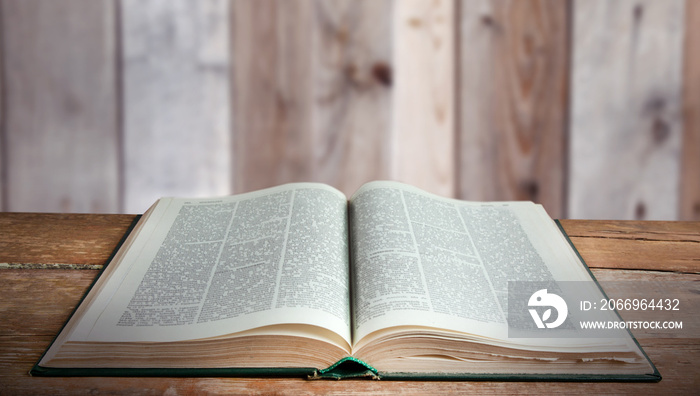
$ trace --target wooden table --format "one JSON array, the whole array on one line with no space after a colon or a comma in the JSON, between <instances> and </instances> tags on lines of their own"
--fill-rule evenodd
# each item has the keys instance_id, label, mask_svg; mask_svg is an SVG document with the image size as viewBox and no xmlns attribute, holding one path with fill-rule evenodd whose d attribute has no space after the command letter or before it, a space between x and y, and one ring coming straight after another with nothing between
<instances>
[{"instance_id":1,"label":"wooden table","mask_svg":"<svg viewBox=\"0 0 700 396\"><path fill-rule=\"evenodd\" d=\"M641 338L640 342L663 376L661 383L559 383L517 382L412 382L357 380L331 381L310 381L302 379L223 378L32 378L27 373L57 333L133 219L131 215L97 215L0 213L0 373L0 394L66 394L156 393L179 394L202 393L343 393L356 392L437 394L446 392L511 393L518 392L572 393L700 393L700 333L683 338ZM661 280L669 282L691 281L700 283L700 222L654 222L565 220L563 225L598 280ZM676 320L693 321L700 313L686 310ZM606 290L610 297L615 297L615 290Z\"/></svg>"}]
</instances>

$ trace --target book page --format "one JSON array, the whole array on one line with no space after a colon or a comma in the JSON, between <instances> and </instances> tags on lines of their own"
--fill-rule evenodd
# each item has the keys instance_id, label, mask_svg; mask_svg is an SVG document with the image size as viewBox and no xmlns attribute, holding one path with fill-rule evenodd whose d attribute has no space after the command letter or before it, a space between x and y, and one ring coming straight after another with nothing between
<instances>
[{"instance_id":1,"label":"book page","mask_svg":"<svg viewBox=\"0 0 700 396\"><path fill-rule=\"evenodd\" d=\"M363 186L350 200L353 289L353 341L357 343L368 334L391 326L418 326L455 331L501 340L507 339L507 301L508 281L589 280L589 275L543 208L531 202L499 202L481 203L442 198L404 184L391 182L373 182ZM534 344L546 342L555 345L558 341L531 340ZM571 339L561 341L571 345Z\"/></svg>"},{"instance_id":2,"label":"book page","mask_svg":"<svg viewBox=\"0 0 700 396\"><path fill-rule=\"evenodd\" d=\"M213 337L244 331L259 327L289 323L317 326L339 334L348 344L350 339L349 268L347 237L347 199L342 193L325 185L306 183L297 183L241 195L211 199L161 199L149 214L154 223L145 225L119 265L71 335L69 341L173 341Z\"/></svg>"}]
</instances>

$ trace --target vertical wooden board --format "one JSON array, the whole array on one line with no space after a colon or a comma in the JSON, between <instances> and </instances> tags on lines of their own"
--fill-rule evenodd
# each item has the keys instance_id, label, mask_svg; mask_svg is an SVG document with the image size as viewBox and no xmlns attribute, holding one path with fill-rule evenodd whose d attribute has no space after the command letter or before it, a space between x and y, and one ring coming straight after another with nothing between
<instances>
[{"instance_id":1,"label":"vertical wooden board","mask_svg":"<svg viewBox=\"0 0 700 396\"><path fill-rule=\"evenodd\" d=\"M122 69L123 73L124 177L125 211L132 213L143 213L158 197L171 195L192 196L226 195L231 191L230 134L228 2L224 0L179 1L152 0L146 1L122 0L121 5L121 40L123 48Z\"/></svg>"},{"instance_id":2,"label":"vertical wooden board","mask_svg":"<svg viewBox=\"0 0 700 396\"><path fill-rule=\"evenodd\" d=\"M454 196L455 188L455 53L455 8L453 0L402 0L395 3L393 31L394 37L394 91L392 112L391 175L395 178L444 196Z\"/></svg>"},{"instance_id":3,"label":"vertical wooden board","mask_svg":"<svg viewBox=\"0 0 700 396\"><path fill-rule=\"evenodd\" d=\"M568 82L568 33L567 24L568 2L555 0L509 1L480 0L460 2L459 97L460 110L458 166L459 198L471 200L532 200L544 205L550 215L562 218L564 211L565 143Z\"/></svg>"},{"instance_id":4,"label":"vertical wooden board","mask_svg":"<svg viewBox=\"0 0 700 396\"><path fill-rule=\"evenodd\" d=\"M313 3L309 0L280 1L272 0L242 0L232 2L232 20L231 25L232 45L234 136L234 169L235 189L237 193L259 189L287 182L316 180L313 169L311 114L311 32Z\"/></svg>"},{"instance_id":5,"label":"vertical wooden board","mask_svg":"<svg viewBox=\"0 0 700 396\"><path fill-rule=\"evenodd\" d=\"M681 180L680 220L700 220L700 1L687 1L686 6L685 33L684 51L683 96L684 105L683 112L683 121L684 127Z\"/></svg>"},{"instance_id":6,"label":"vertical wooden board","mask_svg":"<svg viewBox=\"0 0 700 396\"><path fill-rule=\"evenodd\" d=\"M573 66L570 129L570 163L569 216L575 218L672 220L678 217L679 164L682 127L681 110L681 71L684 0L654 1L618 1L574 1Z\"/></svg>"},{"instance_id":7,"label":"vertical wooden board","mask_svg":"<svg viewBox=\"0 0 700 396\"><path fill-rule=\"evenodd\" d=\"M349 196L366 181L389 178L392 66L392 23L392 0L339 0L331 1L317 0L314 5L313 42L312 66L313 70L313 106L312 113L314 141L314 168L319 180L335 186Z\"/></svg>"},{"instance_id":8,"label":"vertical wooden board","mask_svg":"<svg viewBox=\"0 0 700 396\"><path fill-rule=\"evenodd\" d=\"M5 209L12 211L113 212L118 211L118 146L115 83L115 11L112 1L68 0L60 2L29 0L27 1L2 1L2 30L4 45L5 132L4 141L5 187Z\"/></svg>"}]
</instances>

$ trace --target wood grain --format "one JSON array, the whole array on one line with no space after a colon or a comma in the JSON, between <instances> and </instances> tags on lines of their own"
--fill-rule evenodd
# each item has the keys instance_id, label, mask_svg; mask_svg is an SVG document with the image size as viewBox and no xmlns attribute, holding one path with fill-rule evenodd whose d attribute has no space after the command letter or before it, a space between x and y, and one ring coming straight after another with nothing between
<instances>
[{"instance_id":1,"label":"wood grain","mask_svg":"<svg viewBox=\"0 0 700 396\"><path fill-rule=\"evenodd\" d=\"M0 336L55 336L61 329L63 324L68 318L100 271L94 270L46 270L42 269L30 270L4 269L0 271L0 283L1 289L7 295L11 295L12 299L3 298L0 304L0 315L3 319L0 323Z\"/></svg>"},{"instance_id":2,"label":"wood grain","mask_svg":"<svg viewBox=\"0 0 700 396\"><path fill-rule=\"evenodd\" d=\"M233 87L232 92L234 120L234 184L236 193L246 192L289 182L318 180L314 175L313 140L311 122L311 28L313 21L313 5L310 0L279 1L271 0L255 1L243 0L231 3L232 10L231 25Z\"/></svg>"},{"instance_id":3,"label":"wood grain","mask_svg":"<svg viewBox=\"0 0 700 396\"><path fill-rule=\"evenodd\" d=\"M409 0L395 2L393 27L394 47L394 89L392 109L391 175L393 179L406 182L442 196L451 197L455 196L455 122L456 118L455 93L456 80L455 75L455 5L453 0L436 0L432 1Z\"/></svg>"},{"instance_id":4,"label":"wood grain","mask_svg":"<svg viewBox=\"0 0 700 396\"><path fill-rule=\"evenodd\" d=\"M391 97L393 80L391 18L393 9L391 0L342 0L338 1L315 1L314 9L312 40L313 96L312 100L314 168L318 180L332 185L350 196L366 181L389 178L391 131Z\"/></svg>"},{"instance_id":5,"label":"wood grain","mask_svg":"<svg viewBox=\"0 0 700 396\"><path fill-rule=\"evenodd\" d=\"M584 1L574 1L573 26L572 96L570 128L569 218L608 219L673 220L678 218L678 195L682 125L681 106L683 21L684 1Z\"/></svg>"},{"instance_id":6,"label":"wood grain","mask_svg":"<svg viewBox=\"0 0 700 396\"><path fill-rule=\"evenodd\" d=\"M667 339L642 339L640 343L665 378L658 384L601 383L504 382L388 381L353 380L335 381L310 381L302 379L246 378L114 378L87 377L81 378L51 378L29 377L28 372L52 340L52 336L47 334L57 330L74 305L79 301L95 271L55 270L1 270L0 276L1 289L17 291L10 298L0 299L0 312L20 315L17 320L0 324L0 390L4 394L140 393L205 393L228 394L251 393L274 394L279 393L308 394L312 393L335 394L362 393L441 394L449 392L498 393L590 393L594 394L647 393L691 394L697 391L700 379L695 373L700 363L700 338ZM642 271L628 271L625 276L627 280L644 281L649 276L669 282L689 279L687 275L650 273ZM619 270L593 270L598 279L616 278Z\"/></svg>"},{"instance_id":7,"label":"wood grain","mask_svg":"<svg viewBox=\"0 0 700 396\"><path fill-rule=\"evenodd\" d=\"M658 270L662 266L665 270L692 273L700 273L700 222L680 222L606 221L562 220L563 227L588 266L592 268L608 268Z\"/></svg>"},{"instance_id":8,"label":"wood grain","mask_svg":"<svg viewBox=\"0 0 700 396\"><path fill-rule=\"evenodd\" d=\"M228 2L223 0L187 1L151 1L125 0L120 3L121 21L123 100L124 189L125 213L143 213L158 197L175 195L194 196L228 195L231 191L229 68Z\"/></svg>"},{"instance_id":9,"label":"wood grain","mask_svg":"<svg viewBox=\"0 0 700 396\"><path fill-rule=\"evenodd\" d=\"M0 266L27 268L101 268L117 245L134 219L133 215L55 214L31 213L0 213Z\"/></svg>"},{"instance_id":10,"label":"wood grain","mask_svg":"<svg viewBox=\"0 0 700 396\"><path fill-rule=\"evenodd\" d=\"M685 37L683 54L684 58L683 85L683 125L684 125L680 191L680 220L700 220L700 49L700 3L696 1L687 1L685 5Z\"/></svg>"},{"instance_id":11,"label":"wood grain","mask_svg":"<svg viewBox=\"0 0 700 396\"><path fill-rule=\"evenodd\" d=\"M457 162L459 179L458 195L461 199L476 200L531 200L543 204L552 217L564 217L566 115L568 110L569 48L569 33L567 22L569 3L561 1L500 1L481 0L460 2L459 88L460 118L458 134L459 146Z\"/></svg>"},{"instance_id":12,"label":"wood grain","mask_svg":"<svg viewBox=\"0 0 700 396\"><path fill-rule=\"evenodd\" d=\"M577 220L561 219L561 223L570 237L612 238L637 240L643 242L648 240L655 241L686 242L693 243L700 242L700 221L686 221L682 222L672 221L621 221L599 220Z\"/></svg>"},{"instance_id":13,"label":"wood grain","mask_svg":"<svg viewBox=\"0 0 700 396\"><path fill-rule=\"evenodd\" d=\"M118 133L117 126L115 8L113 1L69 0L60 2L30 1L2 1L2 10L4 114L4 135L5 209L12 211L117 212L119 208L118 181Z\"/></svg>"}]
</instances>

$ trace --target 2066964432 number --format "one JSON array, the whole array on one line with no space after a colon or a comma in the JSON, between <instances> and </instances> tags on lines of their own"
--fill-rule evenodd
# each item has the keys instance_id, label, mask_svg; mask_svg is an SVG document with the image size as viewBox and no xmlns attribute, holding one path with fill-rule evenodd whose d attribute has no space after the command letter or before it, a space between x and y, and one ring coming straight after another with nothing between
<instances>
[{"instance_id":1,"label":"2066964432 number","mask_svg":"<svg viewBox=\"0 0 700 396\"><path fill-rule=\"evenodd\" d=\"M600 310L613 310L617 309L619 311L624 310L628 311L635 310L635 311L640 310L646 311L647 310L654 310L679 311L679 299L660 298L658 299L638 299L601 299L600 303L601 303Z\"/></svg>"}]
</instances>

